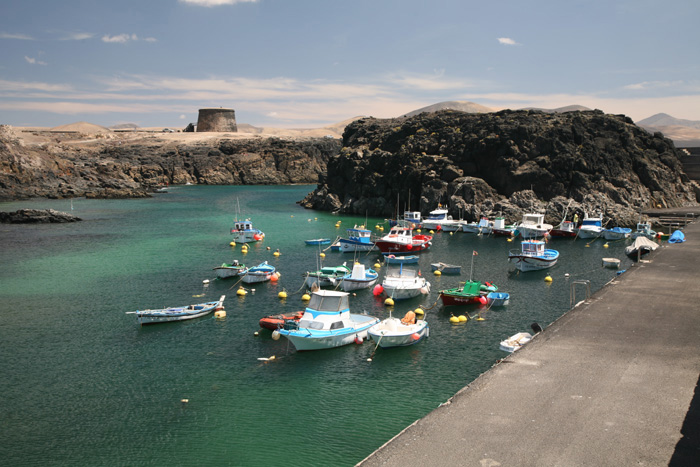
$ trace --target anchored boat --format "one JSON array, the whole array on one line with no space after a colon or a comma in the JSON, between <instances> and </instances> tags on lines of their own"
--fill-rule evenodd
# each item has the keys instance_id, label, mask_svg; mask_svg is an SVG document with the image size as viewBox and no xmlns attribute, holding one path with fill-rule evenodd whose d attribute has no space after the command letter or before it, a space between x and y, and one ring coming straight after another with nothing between
<instances>
[{"instance_id":1,"label":"anchored boat","mask_svg":"<svg viewBox=\"0 0 700 467\"><path fill-rule=\"evenodd\" d=\"M425 337L429 337L429 327L427 322L423 320L416 321L414 312L410 311L401 319L390 317L371 327L368 332L370 338L380 347L387 348L414 345L419 342Z\"/></svg>"},{"instance_id":2,"label":"anchored boat","mask_svg":"<svg viewBox=\"0 0 700 467\"><path fill-rule=\"evenodd\" d=\"M545 249L545 242L541 240L526 240L521 243L521 250L511 250L508 257L509 261L515 263L516 268L523 272L546 269L555 265L559 256L559 252L551 249Z\"/></svg>"},{"instance_id":3,"label":"anchored boat","mask_svg":"<svg viewBox=\"0 0 700 467\"><path fill-rule=\"evenodd\" d=\"M143 325L187 320L201 317L208 314L217 309L223 309L223 303L226 295L222 295L218 301L207 302L187 306L171 307L160 309L156 309L138 310L134 312L126 312L130 314L136 314L139 324Z\"/></svg>"}]
</instances>

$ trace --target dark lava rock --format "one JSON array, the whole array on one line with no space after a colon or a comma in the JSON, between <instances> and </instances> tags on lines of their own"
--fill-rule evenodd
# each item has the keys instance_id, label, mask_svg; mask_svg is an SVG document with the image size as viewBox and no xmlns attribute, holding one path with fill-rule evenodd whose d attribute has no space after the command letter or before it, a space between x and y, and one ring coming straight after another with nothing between
<instances>
[{"instance_id":1,"label":"dark lava rock","mask_svg":"<svg viewBox=\"0 0 700 467\"><path fill-rule=\"evenodd\" d=\"M14 212L0 212L0 223L63 223L81 221L82 219L76 216L63 212L56 211L51 209L47 210L22 209Z\"/></svg>"},{"instance_id":2,"label":"dark lava rock","mask_svg":"<svg viewBox=\"0 0 700 467\"><path fill-rule=\"evenodd\" d=\"M651 207L672 207L696 204L700 190L683 172L679 153L671 141L659 133L651 134L636 126L629 118L619 115L607 115L600 111L579 111L555 114L532 111L510 111L476 114L453 111L439 111L406 118L386 119L367 118L355 121L346 127L340 154L329 160L327 174L320 179L317 189L300 202L304 207L387 217L407 209L418 210L425 214L441 203L449 209L453 217L472 220L501 213L511 222L520 221L523 212L545 212L548 223L559 224L566 210L570 218L575 213L601 211L615 225L635 225L641 209Z\"/></svg>"}]
</instances>

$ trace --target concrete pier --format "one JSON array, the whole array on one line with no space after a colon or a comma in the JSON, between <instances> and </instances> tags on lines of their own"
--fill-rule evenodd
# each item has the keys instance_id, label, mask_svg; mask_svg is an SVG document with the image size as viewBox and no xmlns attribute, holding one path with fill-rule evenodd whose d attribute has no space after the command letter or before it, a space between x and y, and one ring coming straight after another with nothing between
<instances>
[{"instance_id":1,"label":"concrete pier","mask_svg":"<svg viewBox=\"0 0 700 467\"><path fill-rule=\"evenodd\" d=\"M450 466L623 466L700 465L700 290L700 223L696 222L685 227L686 243L664 245L646 260L634 266L547 328L524 347L496 365L444 404L410 426L359 464L363 467L431 465Z\"/></svg>"}]
</instances>

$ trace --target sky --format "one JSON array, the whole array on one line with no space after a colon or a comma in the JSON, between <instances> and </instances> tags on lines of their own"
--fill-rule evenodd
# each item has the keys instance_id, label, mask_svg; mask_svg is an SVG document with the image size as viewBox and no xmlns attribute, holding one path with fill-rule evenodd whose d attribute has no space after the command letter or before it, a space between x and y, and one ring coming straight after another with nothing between
<instances>
[{"instance_id":1,"label":"sky","mask_svg":"<svg viewBox=\"0 0 700 467\"><path fill-rule=\"evenodd\" d=\"M0 124L50 127L81 121L107 126L124 123L181 128L197 121L198 109L209 107L234 108L237 122L262 127L301 128L321 127L359 116L390 118L442 101L469 101L495 109L580 105L610 113L626 115L637 121L662 112L680 119L700 120L700 0L219 0L3 0L0 9Z\"/></svg>"}]
</instances>

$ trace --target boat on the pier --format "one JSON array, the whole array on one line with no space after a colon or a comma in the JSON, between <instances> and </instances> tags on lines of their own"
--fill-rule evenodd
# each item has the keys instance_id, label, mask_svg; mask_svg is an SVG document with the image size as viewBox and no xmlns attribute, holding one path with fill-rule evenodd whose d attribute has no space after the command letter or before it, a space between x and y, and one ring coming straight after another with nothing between
<instances>
[{"instance_id":1,"label":"boat on the pier","mask_svg":"<svg viewBox=\"0 0 700 467\"><path fill-rule=\"evenodd\" d=\"M231 229L231 233L234 237L234 241L238 243L247 243L259 241L263 239L265 235L261 230L253 228L253 225L249 218L243 221L234 221L234 228Z\"/></svg>"},{"instance_id":2,"label":"boat on the pier","mask_svg":"<svg viewBox=\"0 0 700 467\"><path fill-rule=\"evenodd\" d=\"M239 276L246 268L246 266L237 260L233 260L232 263L224 263L220 266L213 268L217 277L221 279Z\"/></svg>"},{"instance_id":3,"label":"boat on the pier","mask_svg":"<svg viewBox=\"0 0 700 467\"><path fill-rule=\"evenodd\" d=\"M660 245L644 236L640 236L635 239L633 243L625 248L625 254L632 259L636 260L646 255L652 251L656 250Z\"/></svg>"},{"instance_id":4,"label":"boat on the pier","mask_svg":"<svg viewBox=\"0 0 700 467\"><path fill-rule=\"evenodd\" d=\"M350 291L368 288L375 284L378 278L378 273L372 269L366 269L364 265L359 263L354 263L351 273L350 271L339 280L341 288L345 291Z\"/></svg>"},{"instance_id":5,"label":"boat on the pier","mask_svg":"<svg viewBox=\"0 0 700 467\"><path fill-rule=\"evenodd\" d=\"M340 245L340 250L345 253L349 253L369 251L375 248L375 244L371 240L371 231L361 226L357 226L347 229L348 238L340 238L338 241Z\"/></svg>"},{"instance_id":6,"label":"boat on the pier","mask_svg":"<svg viewBox=\"0 0 700 467\"><path fill-rule=\"evenodd\" d=\"M413 298L420 295L429 293L431 284L425 278L421 276L417 270L401 266L397 268L395 267L389 269L381 285L382 290L386 295L394 300L399 300Z\"/></svg>"},{"instance_id":7,"label":"boat on the pier","mask_svg":"<svg viewBox=\"0 0 700 467\"><path fill-rule=\"evenodd\" d=\"M266 261L256 266L245 269L241 274L241 280L246 283L255 283L267 281L271 279L272 275L276 272L277 269Z\"/></svg>"},{"instance_id":8,"label":"boat on the pier","mask_svg":"<svg viewBox=\"0 0 700 467\"><path fill-rule=\"evenodd\" d=\"M396 225L390 229L390 232L375 242L375 244L384 255L392 254L396 255L407 254L413 254L428 249L431 245L432 236L423 234L413 235L413 229L409 226Z\"/></svg>"},{"instance_id":9,"label":"boat on the pier","mask_svg":"<svg viewBox=\"0 0 700 467\"><path fill-rule=\"evenodd\" d=\"M282 328L273 332L273 339L283 335L293 344L298 351L302 351L326 349L363 341L367 337L367 333L370 328L379 322L378 318L367 315L354 314L350 313L349 302L349 294L345 292L326 290L314 291L301 319L297 322L287 321Z\"/></svg>"},{"instance_id":10,"label":"boat on the pier","mask_svg":"<svg viewBox=\"0 0 700 467\"><path fill-rule=\"evenodd\" d=\"M516 268L523 272L546 269L555 265L559 256L559 252L552 249L545 249L545 242L541 240L524 240L521 244L521 250L511 250L508 259L515 264Z\"/></svg>"},{"instance_id":11,"label":"boat on the pier","mask_svg":"<svg viewBox=\"0 0 700 467\"><path fill-rule=\"evenodd\" d=\"M425 337L429 337L429 327L427 322L423 320L416 320L416 314L412 311L408 311L402 320L391 316L388 318L371 327L368 331L369 337L380 347L387 348L414 345L419 342Z\"/></svg>"},{"instance_id":12,"label":"boat on the pier","mask_svg":"<svg viewBox=\"0 0 700 467\"><path fill-rule=\"evenodd\" d=\"M223 303L226 295L222 295L218 301L214 301L185 306L170 307L159 309L138 310L134 312L126 312L129 314L136 314L137 320L141 325L180 321L198 318L206 315L218 309L223 309Z\"/></svg>"},{"instance_id":13,"label":"boat on the pier","mask_svg":"<svg viewBox=\"0 0 700 467\"><path fill-rule=\"evenodd\" d=\"M299 311L292 314L279 314L266 316L260 319L259 322L260 327L268 329L273 331L283 327L286 321L294 321L298 322L303 315L304 311Z\"/></svg>"},{"instance_id":14,"label":"boat on the pier","mask_svg":"<svg viewBox=\"0 0 700 467\"><path fill-rule=\"evenodd\" d=\"M513 352L520 349L521 347L530 342L533 336L528 332L519 332L508 338L500 342L500 349L507 352Z\"/></svg>"},{"instance_id":15,"label":"boat on the pier","mask_svg":"<svg viewBox=\"0 0 700 467\"><path fill-rule=\"evenodd\" d=\"M326 266L316 271L310 271L305 274L305 285L312 288L315 283L320 287L331 286L335 286L345 275L350 274L351 270L347 266L345 262L341 265L337 266Z\"/></svg>"}]
</instances>

